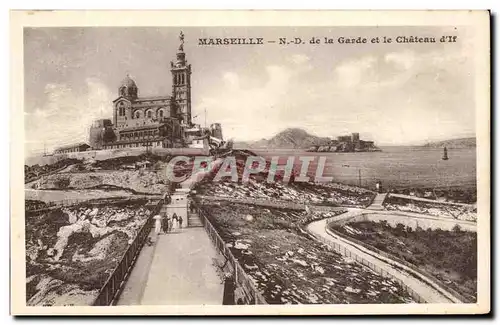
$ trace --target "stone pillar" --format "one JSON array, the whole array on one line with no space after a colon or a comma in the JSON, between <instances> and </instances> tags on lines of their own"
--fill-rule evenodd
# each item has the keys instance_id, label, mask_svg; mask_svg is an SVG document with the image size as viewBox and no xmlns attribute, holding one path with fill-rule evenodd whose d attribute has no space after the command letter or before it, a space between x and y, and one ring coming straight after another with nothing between
<instances>
[{"instance_id":1,"label":"stone pillar","mask_svg":"<svg viewBox=\"0 0 500 325\"><path fill-rule=\"evenodd\" d=\"M223 302L223 305L234 305L235 303L235 284L234 277L230 274L226 275L225 274L224 281Z\"/></svg>"}]
</instances>

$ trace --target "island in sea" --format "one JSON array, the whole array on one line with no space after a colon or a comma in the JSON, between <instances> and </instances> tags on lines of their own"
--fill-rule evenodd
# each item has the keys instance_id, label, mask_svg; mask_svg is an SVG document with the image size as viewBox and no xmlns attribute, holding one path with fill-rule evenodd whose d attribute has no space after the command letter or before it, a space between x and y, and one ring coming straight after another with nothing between
<instances>
[{"instance_id":1,"label":"island in sea","mask_svg":"<svg viewBox=\"0 0 500 325\"><path fill-rule=\"evenodd\" d=\"M382 151L381 149L375 146L374 141L366 141L360 139L359 133L353 133L350 135L338 136L337 139L333 139L329 141L326 145L312 146L306 150L312 152L371 152Z\"/></svg>"},{"instance_id":2,"label":"island in sea","mask_svg":"<svg viewBox=\"0 0 500 325\"><path fill-rule=\"evenodd\" d=\"M382 151L376 146L373 141L366 141L360 139L359 133L353 133L350 135L340 136L335 139L327 137L320 137L313 135L302 129L298 128L289 128L280 132L270 139L263 139L252 142L236 142L234 147L258 149L303 149L310 152L361 152Z\"/></svg>"}]
</instances>

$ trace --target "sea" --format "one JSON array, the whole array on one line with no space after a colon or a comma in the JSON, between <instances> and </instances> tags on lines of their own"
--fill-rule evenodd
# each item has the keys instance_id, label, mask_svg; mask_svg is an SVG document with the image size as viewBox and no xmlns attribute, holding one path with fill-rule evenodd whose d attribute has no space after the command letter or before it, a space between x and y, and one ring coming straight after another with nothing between
<instances>
[{"instance_id":1,"label":"sea","mask_svg":"<svg viewBox=\"0 0 500 325\"><path fill-rule=\"evenodd\" d=\"M408 188L414 187L425 188L442 188L459 187L465 189L475 189L477 184L476 177L476 148L454 149L448 149L449 160L442 160L443 150L439 148L413 147L406 146L395 146L391 147L381 147L382 152L335 153L307 152L303 150L285 149L249 149L268 160L275 156L279 156L279 164L285 164L289 156L295 156L295 167L300 169L301 163L298 156L312 156L316 157L309 165L308 176L315 177L319 157L323 156L326 160L323 176L333 177L333 182L356 185L366 187L374 187L376 182L380 181L384 187Z\"/></svg>"}]
</instances>

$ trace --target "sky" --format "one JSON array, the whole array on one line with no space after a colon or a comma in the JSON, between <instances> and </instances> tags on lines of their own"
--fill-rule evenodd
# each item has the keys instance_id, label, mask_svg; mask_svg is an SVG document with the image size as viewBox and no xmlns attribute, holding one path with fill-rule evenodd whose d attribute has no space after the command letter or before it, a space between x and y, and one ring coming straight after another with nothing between
<instances>
[{"instance_id":1,"label":"sky","mask_svg":"<svg viewBox=\"0 0 500 325\"><path fill-rule=\"evenodd\" d=\"M207 124L217 122L222 124L224 136L239 141L251 141L270 137L288 127L299 127L315 135L333 137L358 131L362 139L372 140L379 145L421 144L430 141L475 135L475 123L473 35L471 30L458 27L229 27L146 28L142 27L28 28L24 29L24 68L26 153L31 154L62 145L87 140L89 127L93 120L112 117L112 101L116 98L120 81L128 74L137 82L140 96L171 95L170 61L174 59L179 43L178 36L181 29L185 35L185 50L188 62L192 64L192 113L195 123L205 125L205 109ZM198 39L207 37L263 37L265 45L199 46ZM413 36L436 37L439 42L430 44L370 43L371 37ZM355 37L367 37L368 44L324 44L324 38ZM279 37L301 38L306 44L279 45ZM444 35L458 36L455 43L440 43L439 38ZM309 44L311 37L321 38L321 44Z\"/></svg>"}]
</instances>

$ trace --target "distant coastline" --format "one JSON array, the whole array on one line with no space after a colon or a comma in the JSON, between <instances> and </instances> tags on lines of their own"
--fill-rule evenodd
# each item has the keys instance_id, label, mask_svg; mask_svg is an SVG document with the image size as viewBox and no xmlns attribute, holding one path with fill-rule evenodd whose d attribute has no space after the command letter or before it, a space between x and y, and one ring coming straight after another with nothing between
<instances>
[{"instance_id":1,"label":"distant coastline","mask_svg":"<svg viewBox=\"0 0 500 325\"><path fill-rule=\"evenodd\" d=\"M462 138L446 140L443 141L429 142L422 146L428 148L441 148L446 147L449 149L454 149L475 148L476 146L476 138L474 137L471 137L467 138Z\"/></svg>"},{"instance_id":2,"label":"distant coastline","mask_svg":"<svg viewBox=\"0 0 500 325\"><path fill-rule=\"evenodd\" d=\"M449 149L464 149L476 147L476 141L475 137L460 138L437 141L430 141L422 145L415 144L413 145L375 145L374 141L366 141L359 139L359 134L355 133L345 136L340 136L335 139L327 137L319 137L299 128L288 128L268 139L264 138L256 141L236 141L233 147L247 149L293 149L302 150L310 152L382 152L384 147L412 147L417 148L440 149L446 147Z\"/></svg>"}]
</instances>

